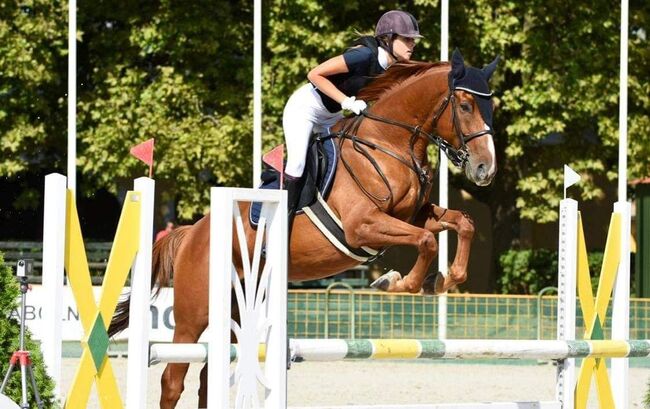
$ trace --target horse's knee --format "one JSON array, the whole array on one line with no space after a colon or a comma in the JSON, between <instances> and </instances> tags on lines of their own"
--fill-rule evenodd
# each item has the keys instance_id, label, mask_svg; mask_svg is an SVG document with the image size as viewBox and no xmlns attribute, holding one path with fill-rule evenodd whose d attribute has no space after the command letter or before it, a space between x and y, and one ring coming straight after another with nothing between
<instances>
[{"instance_id":1,"label":"horse's knee","mask_svg":"<svg viewBox=\"0 0 650 409\"><path fill-rule=\"evenodd\" d=\"M434 234L428 230L424 230L420 237L418 241L418 248L420 252L424 252L433 255L437 254L438 250L438 244Z\"/></svg>"},{"instance_id":2,"label":"horse's knee","mask_svg":"<svg viewBox=\"0 0 650 409\"><path fill-rule=\"evenodd\" d=\"M459 237L466 239L472 240L475 232L475 228L472 220L468 215L463 214L458 224L458 233Z\"/></svg>"},{"instance_id":3,"label":"horse's knee","mask_svg":"<svg viewBox=\"0 0 650 409\"><path fill-rule=\"evenodd\" d=\"M456 268L452 265L451 269L450 267L449 275L452 280L455 284L459 284L464 283L467 279L467 270L465 269Z\"/></svg>"}]
</instances>

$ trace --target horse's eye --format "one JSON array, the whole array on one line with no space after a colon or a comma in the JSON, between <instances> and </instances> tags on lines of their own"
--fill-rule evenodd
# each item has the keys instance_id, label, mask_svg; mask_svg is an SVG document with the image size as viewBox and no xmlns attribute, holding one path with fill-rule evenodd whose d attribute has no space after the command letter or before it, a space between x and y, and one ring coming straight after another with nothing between
<instances>
[{"instance_id":1,"label":"horse's eye","mask_svg":"<svg viewBox=\"0 0 650 409\"><path fill-rule=\"evenodd\" d=\"M462 102L460 105L460 107L463 112L470 113L472 112L472 107L470 103L466 102Z\"/></svg>"}]
</instances>

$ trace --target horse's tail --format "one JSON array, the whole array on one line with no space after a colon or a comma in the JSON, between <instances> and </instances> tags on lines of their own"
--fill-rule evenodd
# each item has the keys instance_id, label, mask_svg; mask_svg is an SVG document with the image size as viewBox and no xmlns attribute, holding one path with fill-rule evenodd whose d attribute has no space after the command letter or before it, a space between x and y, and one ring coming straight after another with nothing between
<instances>
[{"instance_id":1,"label":"horse's tail","mask_svg":"<svg viewBox=\"0 0 650 409\"><path fill-rule=\"evenodd\" d=\"M178 248L186 234L191 226L182 226L175 229L166 236L154 243L152 253L152 269L151 284L152 292L155 288L152 298L156 298L160 292L161 288L169 286L170 281L173 274L173 262ZM108 330L109 338L116 334L127 328L129 324L130 302L130 295L118 303L113 317Z\"/></svg>"}]
</instances>

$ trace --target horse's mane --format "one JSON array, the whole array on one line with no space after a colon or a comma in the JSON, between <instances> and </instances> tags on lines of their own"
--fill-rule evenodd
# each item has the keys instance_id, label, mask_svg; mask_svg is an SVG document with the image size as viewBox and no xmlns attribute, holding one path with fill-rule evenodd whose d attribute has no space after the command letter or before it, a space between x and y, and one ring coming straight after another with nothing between
<instances>
[{"instance_id":1,"label":"horse's mane","mask_svg":"<svg viewBox=\"0 0 650 409\"><path fill-rule=\"evenodd\" d=\"M383 95L409 78L415 76L422 74L433 68L448 65L448 62L437 62L433 63L427 62L421 62L411 61L413 62L398 63L394 64L360 91L357 97L365 101L369 102L378 100Z\"/></svg>"}]
</instances>

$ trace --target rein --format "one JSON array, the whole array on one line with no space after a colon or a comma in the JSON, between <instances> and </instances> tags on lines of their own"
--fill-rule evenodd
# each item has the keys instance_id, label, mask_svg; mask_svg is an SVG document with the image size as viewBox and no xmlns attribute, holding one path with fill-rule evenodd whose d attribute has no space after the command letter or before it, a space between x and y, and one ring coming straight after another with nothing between
<instances>
[{"instance_id":1,"label":"rein","mask_svg":"<svg viewBox=\"0 0 650 409\"><path fill-rule=\"evenodd\" d=\"M450 86L449 92L432 118L432 129L436 129L440 118L451 103L453 127L461 143L460 148L456 148L441 137L423 131L422 125L415 126L388 118L373 114L365 110L350 123L335 135L340 138L339 147L342 162L348 172L359 187L371 200L381 203L388 202L391 207L393 203L393 193L388 180L380 166L369 152L367 148L380 151L392 157L414 172L418 177L420 186L418 198L414 212L409 221L413 222L425 199L425 195L432 183L430 172L422 167L414 152L414 147L418 138L423 136L436 145L445 153L452 163L463 170L469 159L469 152L466 144L473 139L488 134L493 134L491 129L483 130L468 134L463 133L457 114L457 103L454 94L455 89ZM364 118L403 128L411 132L409 143L409 153L411 162L387 148L359 137L356 134ZM363 155L371 164L388 190L388 194L383 197L377 196L366 189L343 156L342 146L345 139L350 139L355 150Z\"/></svg>"}]
</instances>

